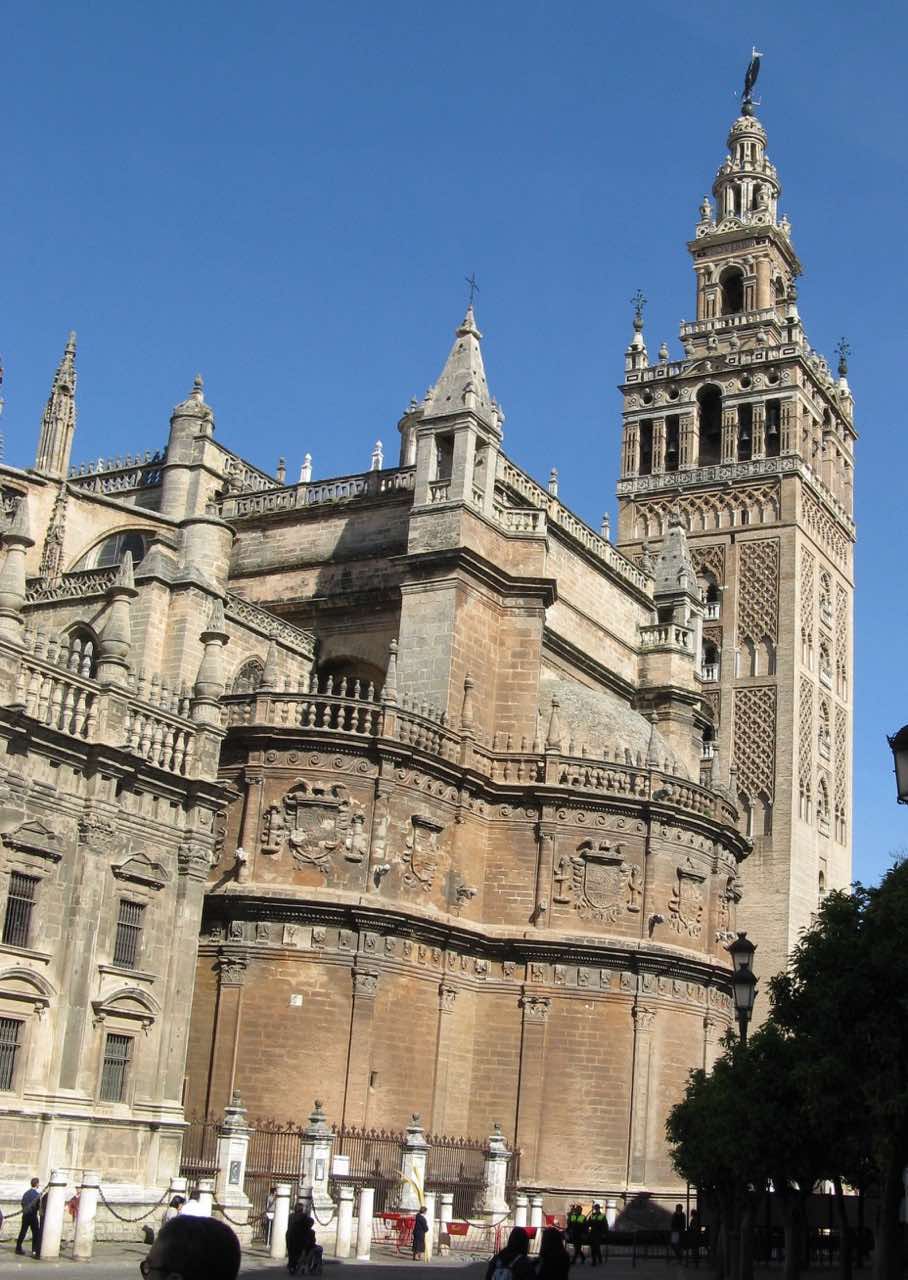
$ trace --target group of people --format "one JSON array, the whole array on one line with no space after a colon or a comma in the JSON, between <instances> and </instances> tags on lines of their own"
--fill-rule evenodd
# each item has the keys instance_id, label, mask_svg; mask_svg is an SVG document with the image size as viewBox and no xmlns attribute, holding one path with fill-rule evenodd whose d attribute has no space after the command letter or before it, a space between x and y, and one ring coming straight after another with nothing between
<instances>
[{"instance_id":1,"label":"group of people","mask_svg":"<svg viewBox=\"0 0 908 1280\"><path fill-rule=\"evenodd\" d=\"M506 1246L490 1260L486 1272L485 1280L566 1280L573 1260L565 1244L565 1236L559 1228L553 1226L544 1228L541 1238L539 1254L534 1260L529 1257L530 1245L530 1236L522 1226L511 1229Z\"/></svg>"},{"instance_id":2,"label":"group of people","mask_svg":"<svg viewBox=\"0 0 908 1280\"><path fill-rule=\"evenodd\" d=\"M567 1216L566 1237L574 1251L571 1263L585 1264L584 1244L589 1244L591 1265L599 1265L603 1262L602 1247L610 1226L599 1202L593 1204L591 1212L584 1216L582 1205L578 1203L571 1206Z\"/></svg>"}]
</instances>

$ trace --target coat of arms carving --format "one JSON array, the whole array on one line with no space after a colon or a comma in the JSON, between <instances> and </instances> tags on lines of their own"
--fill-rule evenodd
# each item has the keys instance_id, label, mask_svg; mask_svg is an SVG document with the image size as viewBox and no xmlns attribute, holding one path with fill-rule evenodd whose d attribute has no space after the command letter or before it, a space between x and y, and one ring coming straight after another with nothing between
<instances>
[{"instance_id":1,"label":"coat of arms carving","mask_svg":"<svg viewBox=\"0 0 908 1280\"><path fill-rule=\"evenodd\" d=\"M288 792L280 803L270 806L265 815L262 840L263 852L280 853L287 846L296 864L301 867L315 867L326 875L330 872L333 856L339 850L344 850L355 861L361 861L365 853L362 814L344 785L302 780Z\"/></svg>"},{"instance_id":2,"label":"coat of arms carving","mask_svg":"<svg viewBox=\"0 0 908 1280\"><path fill-rule=\"evenodd\" d=\"M439 836L445 827L432 819L419 815L413 815L409 823L405 828L404 853L400 856L405 868L402 879L405 884L429 891L433 882L437 869L440 852L438 844Z\"/></svg>"},{"instance_id":3,"label":"coat of arms carving","mask_svg":"<svg viewBox=\"0 0 908 1280\"><path fill-rule=\"evenodd\" d=\"M578 856L571 859L573 871L573 889L576 908L580 917L615 923L624 912L639 912L642 893L639 868L625 859L623 853L623 844L588 840L578 847Z\"/></svg>"},{"instance_id":4,"label":"coat of arms carving","mask_svg":"<svg viewBox=\"0 0 908 1280\"><path fill-rule=\"evenodd\" d=\"M689 856L683 866L677 868L677 881L672 891L669 903L669 925L676 933L698 938L702 932L703 898L703 885L706 875L697 870Z\"/></svg>"}]
</instances>

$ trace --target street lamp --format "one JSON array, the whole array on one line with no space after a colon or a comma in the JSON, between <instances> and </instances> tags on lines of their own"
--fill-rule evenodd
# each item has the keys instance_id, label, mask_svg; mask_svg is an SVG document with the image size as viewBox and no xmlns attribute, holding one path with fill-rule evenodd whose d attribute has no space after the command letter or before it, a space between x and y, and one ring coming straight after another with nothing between
<instances>
[{"instance_id":1,"label":"street lamp","mask_svg":"<svg viewBox=\"0 0 908 1280\"><path fill-rule=\"evenodd\" d=\"M888 742L893 755L897 786L897 798L899 803L908 803L908 725L901 728L894 736L888 737Z\"/></svg>"},{"instance_id":2,"label":"street lamp","mask_svg":"<svg viewBox=\"0 0 908 1280\"><path fill-rule=\"evenodd\" d=\"M746 933L739 932L735 941L728 946L734 968L732 979L733 994L741 1042L747 1043L747 1027L751 1018L756 994L756 978L753 972L752 963L756 946L747 939Z\"/></svg>"}]
</instances>

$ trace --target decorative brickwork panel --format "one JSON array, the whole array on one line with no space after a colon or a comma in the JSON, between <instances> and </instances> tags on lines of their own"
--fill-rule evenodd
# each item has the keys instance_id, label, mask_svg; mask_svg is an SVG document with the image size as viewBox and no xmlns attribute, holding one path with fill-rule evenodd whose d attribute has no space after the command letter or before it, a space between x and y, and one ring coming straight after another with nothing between
<instances>
[{"instance_id":1,"label":"decorative brickwork panel","mask_svg":"<svg viewBox=\"0 0 908 1280\"><path fill-rule=\"evenodd\" d=\"M698 575L704 572L711 573L718 586L724 585L725 579L726 548L724 544L713 544L705 546L699 545L690 547L691 560Z\"/></svg>"},{"instance_id":2,"label":"decorative brickwork panel","mask_svg":"<svg viewBox=\"0 0 908 1280\"><path fill-rule=\"evenodd\" d=\"M713 719L714 724L718 727L720 718L720 692L717 690L701 693L702 701L710 707L712 711Z\"/></svg>"},{"instance_id":3,"label":"decorative brickwork panel","mask_svg":"<svg viewBox=\"0 0 908 1280\"><path fill-rule=\"evenodd\" d=\"M833 519L826 514L810 493L802 488L802 522L818 543L827 549L840 564L847 565L848 561L849 540L837 527Z\"/></svg>"},{"instance_id":4,"label":"decorative brickwork panel","mask_svg":"<svg viewBox=\"0 0 908 1280\"><path fill-rule=\"evenodd\" d=\"M846 590L837 583L835 591L834 635L835 645L836 691L841 698L848 700L848 668L849 656L848 633L848 596Z\"/></svg>"},{"instance_id":5,"label":"decorative brickwork panel","mask_svg":"<svg viewBox=\"0 0 908 1280\"><path fill-rule=\"evenodd\" d=\"M647 538L661 538L667 530L669 513L680 507L688 531L694 533L776 522L779 517L779 502L778 485L773 484L743 488L722 489L696 494L689 494L638 504L636 514L637 536Z\"/></svg>"},{"instance_id":6,"label":"decorative brickwork panel","mask_svg":"<svg viewBox=\"0 0 908 1280\"><path fill-rule=\"evenodd\" d=\"M802 676L800 682L799 715L798 723L799 729L798 766L800 784L804 787L808 787L812 776L814 729L814 685L806 676Z\"/></svg>"},{"instance_id":7,"label":"decorative brickwork panel","mask_svg":"<svg viewBox=\"0 0 908 1280\"><path fill-rule=\"evenodd\" d=\"M772 686L736 689L734 703L734 738L733 757L737 770L739 788L754 799L762 793L771 803L774 798L775 749L776 731L776 689Z\"/></svg>"},{"instance_id":8,"label":"decorative brickwork panel","mask_svg":"<svg viewBox=\"0 0 908 1280\"><path fill-rule=\"evenodd\" d=\"M836 838L842 843L846 842L848 743L848 713L843 707L837 707L835 711L834 742L834 795L836 826Z\"/></svg>"},{"instance_id":9,"label":"decorative brickwork panel","mask_svg":"<svg viewBox=\"0 0 908 1280\"><path fill-rule=\"evenodd\" d=\"M777 538L739 543L738 602L738 642L748 638L756 644L765 637L775 645L778 633L779 545Z\"/></svg>"},{"instance_id":10,"label":"decorative brickwork panel","mask_svg":"<svg viewBox=\"0 0 908 1280\"><path fill-rule=\"evenodd\" d=\"M806 649L807 643L812 649L814 633L816 561L812 552L802 547L800 567L800 617L802 648L802 660L806 661Z\"/></svg>"}]
</instances>

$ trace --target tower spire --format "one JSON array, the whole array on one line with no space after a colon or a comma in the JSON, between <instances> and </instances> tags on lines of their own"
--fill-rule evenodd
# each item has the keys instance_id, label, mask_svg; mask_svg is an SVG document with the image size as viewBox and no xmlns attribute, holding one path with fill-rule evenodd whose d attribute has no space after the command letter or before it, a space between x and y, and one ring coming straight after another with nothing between
<instances>
[{"instance_id":1,"label":"tower spire","mask_svg":"<svg viewBox=\"0 0 908 1280\"><path fill-rule=\"evenodd\" d=\"M43 414L34 470L58 479L64 479L68 471L76 420L76 370L75 366L76 332L70 332L63 355L54 377L50 394Z\"/></svg>"},{"instance_id":2,"label":"tower spire","mask_svg":"<svg viewBox=\"0 0 908 1280\"><path fill-rule=\"evenodd\" d=\"M485 424L500 434L500 426L503 416L497 403L489 393L480 344L482 335L476 323L472 300L462 321L455 332L455 340L438 381L429 389L422 407L424 419L470 411Z\"/></svg>"}]
</instances>

